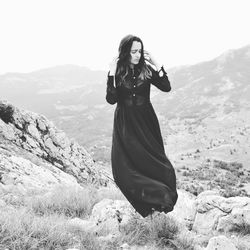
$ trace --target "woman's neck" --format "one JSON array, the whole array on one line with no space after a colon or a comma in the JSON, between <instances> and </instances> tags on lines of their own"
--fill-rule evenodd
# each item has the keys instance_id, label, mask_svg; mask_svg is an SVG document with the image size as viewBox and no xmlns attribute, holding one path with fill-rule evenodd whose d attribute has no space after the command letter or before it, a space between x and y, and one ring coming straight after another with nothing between
<instances>
[{"instance_id":1,"label":"woman's neck","mask_svg":"<svg viewBox=\"0 0 250 250\"><path fill-rule=\"evenodd\" d=\"M134 69L134 64L131 63L130 66L131 69Z\"/></svg>"}]
</instances>

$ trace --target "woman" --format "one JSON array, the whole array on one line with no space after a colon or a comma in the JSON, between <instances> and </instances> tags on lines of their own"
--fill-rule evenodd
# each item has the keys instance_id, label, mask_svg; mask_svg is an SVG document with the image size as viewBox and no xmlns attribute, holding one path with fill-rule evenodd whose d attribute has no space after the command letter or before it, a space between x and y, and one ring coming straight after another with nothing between
<instances>
[{"instance_id":1,"label":"woman","mask_svg":"<svg viewBox=\"0 0 250 250\"><path fill-rule=\"evenodd\" d=\"M171 88L167 75L163 67L160 67L148 52L144 50L143 43L139 37L128 35L121 40L119 48L119 55L110 65L107 82L106 101L111 104L117 104L114 114L111 160L112 170L114 181L131 204L143 217L150 215L155 211L164 212L166 213L172 211L178 196L176 189L176 177L174 169L171 163L165 154L163 141L158 120L150 100L150 88L152 84L164 92L169 92Z\"/></svg>"}]
</instances>

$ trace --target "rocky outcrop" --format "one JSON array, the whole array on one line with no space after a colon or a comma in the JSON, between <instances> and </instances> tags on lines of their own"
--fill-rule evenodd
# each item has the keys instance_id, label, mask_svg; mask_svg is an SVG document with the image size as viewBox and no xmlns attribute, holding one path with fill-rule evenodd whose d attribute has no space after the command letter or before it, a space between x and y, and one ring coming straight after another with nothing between
<instances>
[{"instance_id":1,"label":"rocky outcrop","mask_svg":"<svg viewBox=\"0 0 250 250\"><path fill-rule=\"evenodd\" d=\"M225 198L221 196L217 195L212 192L207 191L202 193L198 196L196 200L197 206L197 211L194 222L193 229L197 232L203 234L208 234L213 230L223 232L233 231L234 229L243 225L250 225L250 197L235 197Z\"/></svg>"},{"instance_id":2,"label":"rocky outcrop","mask_svg":"<svg viewBox=\"0 0 250 250\"><path fill-rule=\"evenodd\" d=\"M178 190L180 200L176 205L174 210L166 215L173 218L173 221L177 222L183 234L182 242L187 242L189 237L193 238L193 244L191 249L202 250L226 250L249 249L242 247L249 244L250 237L239 238L236 236L236 232L230 236L228 229L236 224L239 225L242 223L242 218L230 224L225 225L223 219L234 215L241 207L245 207L245 224L249 226L250 222L247 218L247 210L250 203L247 197L244 202L243 197L225 198L212 191L207 191L202 193L196 198L182 190ZM104 199L93 206L91 215L86 221L79 218L75 218L70 220L69 224L78 230L91 232L95 234L99 240L109 241L117 237L121 237L122 232L121 228L131 222L131 219L140 219L140 217L126 200L120 200ZM127 247L126 249L140 249L139 246L130 246L125 243ZM219 217L223 211L225 217ZM147 249L147 246L143 246L143 249ZM239 236L243 232L238 232ZM179 248L182 249L190 249L188 248ZM164 216L163 212L160 216ZM224 228L224 230L219 229Z\"/></svg>"},{"instance_id":3,"label":"rocky outcrop","mask_svg":"<svg viewBox=\"0 0 250 250\"><path fill-rule=\"evenodd\" d=\"M41 164L37 165L28 160L23 158L19 156L8 155L4 155L2 150L0 162L0 167L1 179L0 188L6 190L12 186L19 187L19 191L24 192L31 189L36 190L38 189L47 190L58 184L62 184L67 186L76 185L78 184L76 178L64 172L50 164L46 163Z\"/></svg>"},{"instance_id":4,"label":"rocky outcrop","mask_svg":"<svg viewBox=\"0 0 250 250\"><path fill-rule=\"evenodd\" d=\"M49 183L63 183L67 184L79 182L80 183L93 182L102 185L107 185L110 179L109 173L103 171L93 160L90 154L82 147L74 141L67 138L64 132L56 128L51 121L47 120L44 116L28 111L20 109L6 102L0 102L0 183L6 185L11 183L15 184L20 183L25 186L48 186Z\"/></svg>"}]
</instances>

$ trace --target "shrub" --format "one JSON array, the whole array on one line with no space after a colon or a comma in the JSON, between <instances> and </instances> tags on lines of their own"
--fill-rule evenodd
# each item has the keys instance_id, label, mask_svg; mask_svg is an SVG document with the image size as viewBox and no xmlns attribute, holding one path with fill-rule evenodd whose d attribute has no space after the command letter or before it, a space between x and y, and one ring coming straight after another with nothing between
<instances>
[{"instance_id":1,"label":"shrub","mask_svg":"<svg viewBox=\"0 0 250 250\"><path fill-rule=\"evenodd\" d=\"M233 226L230 230L230 232L236 232L242 235L250 235L250 224L247 224L249 223L243 221L241 224L233 224Z\"/></svg>"},{"instance_id":2,"label":"shrub","mask_svg":"<svg viewBox=\"0 0 250 250\"><path fill-rule=\"evenodd\" d=\"M6 105L2 105L1 103L0 108L0 119L1 119L6 123L10 123L12 120L13 119L14 107L10 105L6 107Z\"/></svg>"},{"instance_id":3,"label":"shrub","mask_svg":"<svg viewBox=\"0 0 250 250\"><path fill-rule=\"evenodd\" d=\"M223 169L231 171L237 171L242 168L243 168L243 167L242 163L234 162L230 162L230 163L219 160L214 160L213 163L214 163L214 167L217 168L217 167Z\"/></svg>"}]
</instances>

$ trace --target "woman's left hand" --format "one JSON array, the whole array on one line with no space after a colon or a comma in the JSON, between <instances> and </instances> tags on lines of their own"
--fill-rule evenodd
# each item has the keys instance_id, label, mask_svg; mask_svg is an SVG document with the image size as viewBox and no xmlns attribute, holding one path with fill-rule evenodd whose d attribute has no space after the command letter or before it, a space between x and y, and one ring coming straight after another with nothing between
<instances>
[{"instance_id":1,"label":"woman's left hand","mask_svg":"<svg viewBox=\"0 0 250 250\"><path fill-rule=\"evenodd\" d=\"M144 56L145 60L156 67L158 71L160 68L160 67L158 63L156 61L148 51L144 50Z\"/></svg>"}]
</instances>

